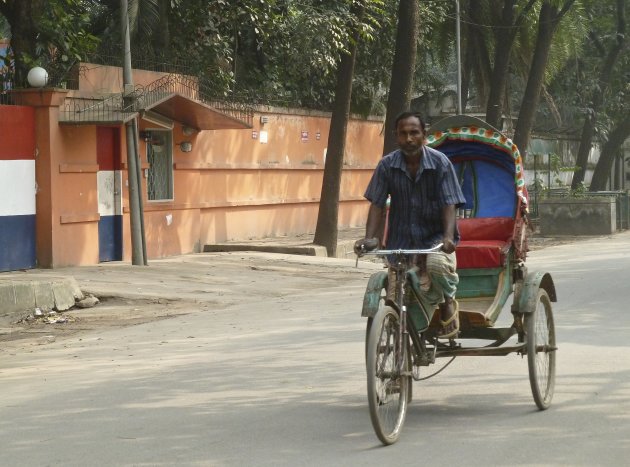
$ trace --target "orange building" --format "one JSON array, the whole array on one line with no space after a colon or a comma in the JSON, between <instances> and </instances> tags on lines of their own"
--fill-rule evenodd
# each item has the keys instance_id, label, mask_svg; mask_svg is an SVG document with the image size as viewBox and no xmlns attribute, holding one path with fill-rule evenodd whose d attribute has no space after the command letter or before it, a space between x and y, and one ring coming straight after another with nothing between
<instances>
[{"instance_id":1,"label":"orange building","mask_svg":"<svg viewBox=\"0 0 630 467\"><path fill-rule=\"evenodd\" d=\"M23 106L32 108L36 189L34 242L37 267L55 267L93 264L103 261L131 259L129 188L125 124L136 117L139 125L138 151L141 165L141 192L147 255L148 259L201 251L204 245L224 241L313 232L316 223L330 119L327 113L291 109L263 108L252 109L206 100L199 90L195 79L187 76L134 70L134 105L129 107L123 99L122 72L120 68L81 63L78 74L78 89L48 88L13 91ZM372 171L381 156L382 140L382 121L352 119L349 124L340 198L339 227L364 226L367 204L361 197ZM0 106L0 121L10 121L20 107ZM4 265L0 256L0 270L15 268ZM3 220L0 216L0 239Z\"/></svg>"}]
</instances>

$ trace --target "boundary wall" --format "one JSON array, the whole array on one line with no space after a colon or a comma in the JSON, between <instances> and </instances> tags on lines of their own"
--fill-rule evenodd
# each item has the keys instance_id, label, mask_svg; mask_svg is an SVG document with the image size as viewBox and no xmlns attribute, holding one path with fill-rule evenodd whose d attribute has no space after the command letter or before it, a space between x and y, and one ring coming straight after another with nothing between
<instances>
[{"instance_id":1,"label":"boundary wall","mask_svg":"<svg viewBox=\"0 0 630 467\"><path fill-rule=\"evenodd\" d=\"M35 198L36 194L35 171L35 124L33 108L20 106L0 106L0 267L0 271L34 268L36 263L35 230L36 213Z\"/></svg>"},{"instance_id":2,"label":"boundary wall","mask_svg":"<svg viewBox=\"0 0 630 467\"><path fill-rule=\"evenodd\" d=\"M174 199L168 202L146 202L144 210L148 257L153 258L188 252L202 251L204 245L234 240L244 240L315 232L326 153L330 118L328 114L271 109L255 112L253 129L247 130L221 130L203 131L186 138L193 144L193 151L186 153L180 151L177 144L184 136L177 127L174 131ZM382 152L382 121L353 119L349 121L340 195L339 228L365 226L368 205L362 196ZM141 143L142 164L146 166L146 151ZM130 250L130 237L125 235L125 253ZM125 218L128 225L128 209L125 203Z\"/></svg>"},{"instance_id":3,"label":"boundary wall","mask_svg":"<svg viewBox=\"0 0 630 467\"><path fill-rule=\"evenodd\" d=\"M140 138L139 147L147 258L152 259L203 251L204 245L228 241L313 233L316 225L327 146L330 115L325 113L273 108L258 108L255 114L253 128L245 130L208 130L193 132L176 121L172 129L173 153L173 200L149 201L147 195L147 177L149 166L146 143ZM102 235L109 212L103 210L102 172L109 170L99 153L99 135L105 127L112 133L113 153L120 155L120 165L116 164L120 188L112 191L120 200L120 236L122 240L122 260L129 261L131 257L127 151L124 125L118 124L72 124L58 119L69 91L60 89L23 90L21 98L28 107L0 106L4 132L1 163L0 242L3 255L11 254L13 259L0 259L0 271L39 267L49 268L95 264L104 260ZM362 196L382 152L382 121L351 119L348 126L340 197L339 228L364 227L369 203ZM30 223L25 232L9 224L9 217L24 216ZM163 129L151 122L139 119L139 131ZM182 141L191 142L192 151L184 152L179 148ZM20 119L21 114L30 115L29 125ZM8 167L17 163L21 168L19 174Z\"/></svg>"}]
</instances>

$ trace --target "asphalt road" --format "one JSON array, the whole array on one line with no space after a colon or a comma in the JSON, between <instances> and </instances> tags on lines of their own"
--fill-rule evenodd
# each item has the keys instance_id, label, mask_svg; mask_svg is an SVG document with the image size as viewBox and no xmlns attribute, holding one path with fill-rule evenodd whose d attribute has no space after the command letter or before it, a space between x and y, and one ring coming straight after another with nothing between
<instances>
[{"instance_id":1,"label":"asphalt road","mask_svg":"<svg viewBox=\"0 0 630 467\"><path fill-rule=\"evenodd\" d=\"M572 466L627 466L630 453L630 321L628 284L630 280L630 233L547 248L531 253L528 268L551 271L560 300L554 306L558 346L556 394L551 409L539 413L530 394L526 360L519 357L460 357L444 372L427 382L414 384L414 397L401 438L394 446L382 447L372 431L367 407L364 359L364 321L359 314L367 277L378 267L364 262L355 270L353 261L254 254L232 258L241 266L237 293L231 288L229 304L209 305L199 297L190 314L119 329L95 331L41 346L29 352L0 353L0 464L10 466L75 466L98 465L135 466L249 466L351 465Z\"/></svg>"}]
</instances>

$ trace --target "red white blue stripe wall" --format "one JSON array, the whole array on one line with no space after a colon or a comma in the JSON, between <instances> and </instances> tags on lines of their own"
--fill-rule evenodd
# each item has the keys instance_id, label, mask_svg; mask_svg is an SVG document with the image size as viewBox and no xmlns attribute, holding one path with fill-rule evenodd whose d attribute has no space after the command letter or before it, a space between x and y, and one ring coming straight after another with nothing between
<instances>
[{"instance_id":1,"label":"red white blue stripe wall","mask_svg":"<svg viewBox=\"0 0 630 467\"><path fill-rule=\"evenodd\" d=\"M36 232L35 228L36 200L34 111L33 107L11 106L9 112L0 112L0 271L6 271L35 268L36 264Z\"/></svg>"}]
</instances>

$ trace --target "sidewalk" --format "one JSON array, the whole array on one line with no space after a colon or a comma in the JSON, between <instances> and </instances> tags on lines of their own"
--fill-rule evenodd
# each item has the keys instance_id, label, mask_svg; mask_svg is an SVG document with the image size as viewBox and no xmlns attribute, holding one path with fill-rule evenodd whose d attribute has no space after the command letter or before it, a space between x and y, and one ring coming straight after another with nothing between
<instances>
[{"instance_id":1,"label":"sidewalk","mask_svg":"<svg viewBox=\"0 0 630 467\"><path fill-rule=\"evenodd\" d=\"M152 300L156 297L173 301L178 299L178 291L186 290L186 281L179 282L177 278L187 276L186 268L192 267L189 260L196 255L184 255L180 257L149 261L149 267L134 266L126 262L102 263L98 265L52 269L35 269L0 273L0 337L14 331L16 321L28 315L46 316L49 311L65 312L94 294L97 298L116 297L131 300ZM206 245L203 252L241 252L248 251L295 255L327 257L325 247L312 244L313 234L298 235ZM363 235L364 228L339 230L337 258L353 258L353 242ZM161 276L166 268L172 276L166 278Z\"/></svg>"}]
</instances>

